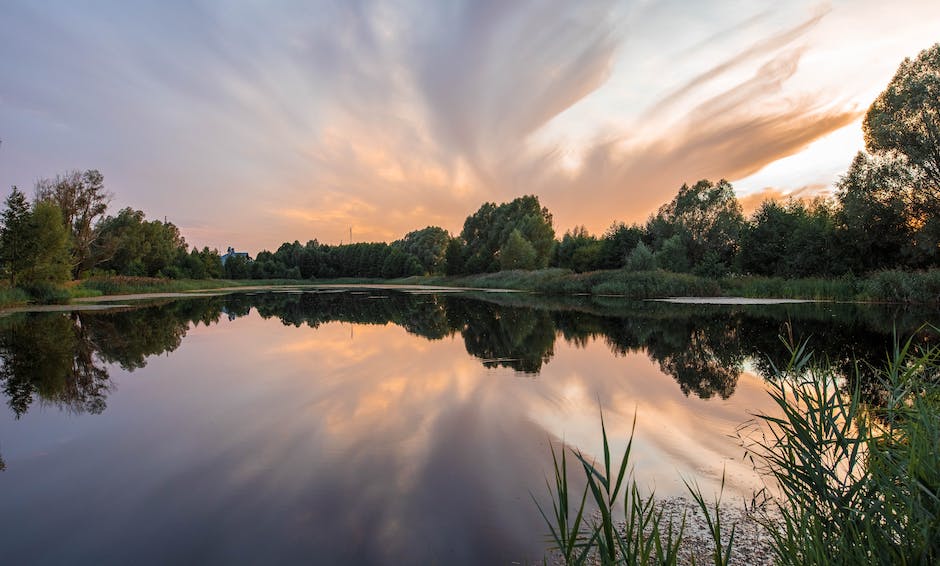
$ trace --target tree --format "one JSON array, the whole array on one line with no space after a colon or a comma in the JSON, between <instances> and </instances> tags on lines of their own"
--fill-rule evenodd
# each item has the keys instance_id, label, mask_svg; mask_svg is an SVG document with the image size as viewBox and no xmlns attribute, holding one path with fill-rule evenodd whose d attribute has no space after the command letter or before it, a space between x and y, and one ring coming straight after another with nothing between
<instances>
[{"instance_id":1,"label":"tree","mask_svg":"<svg viewBox=\"0 0 940 566\"><path fill-rule=\"evenodd\" d=\"M766 200L755 213L742 234L739 257L740 269L747 274L787 277L800 277L830 275L841 272L846 264L845 258L836 253L835 222L831 208L825 201L819 200L809 204L794 199L784 204Z\"/></svg>"},{"instance_id":2,"label":"tree","mask_svg":"<svg viewBox=\"0 0 940 566\"><path fill-rule=\"evenodd\" d=\"M602 244L597 238L589 234L584 226L576 227L571 231L565 233L560 243L555 246L554 264L560 267L571 269L577 272L581 272L599 269Z\"/></svg>"},{"instance_id":3,"label":"tree","mask_svg":"<svg viewBox=\"0 0 940 566\"><path fill-rule=\"evenodd\" d=\"M508 270L521 269L528 270L532 269L536 266L537 258L537 252L534 247L522 234L518 229L514 229L510 234L505 243L500 250L499 255L499 262L501 270Z\"/></svg>"},{"instance_id":4,"label":"tree","mask_svg":"<svg viewBox=\"0 0 940 566\"><path fill-rule=\"evenodd\" d=\"M104 188L102 174L96 170L88 170L84 172L72 171L54 179L42 179L36 183L36 201L50 201L59 207L65 226L71 231L72 261L73 274L77 276L83 271L91 268L91 248L98 234L94 228L97 220L104 215L112 196Z\"/></svg>"},{"instance_id":5,"label":"tree","mask_svg":"<svg viewBox=\"0 0 940 566\"><path fill-rule=\"evenodd\" d=\"M30 264L36 243L32 238L35 234L30 228L30 210L24 194L15 185L5 202L5 209L2 215L2 227L0 227L0 255L9 278L10 285L14 286L17 282L17 276Z\"/></svg>"},{"instance_id":6,"label":"tree","mask_svg":"<svg viewBox=\"0 0 940 566\"><path fill-rule=\"evenodd\" d=\"M864 272L885 268L916 264L916 220L907 195L911 189L911 172L902 161L892 155L880 155L872 156L860 151L853 161L848 171L837 183L837 197L841 205L841 210L838 216L842 250L854 271Z\"/></svg>"},{"instance_id":7,"label":"tree","mask_svg":"<svg viewBox=\"0 0 940 566\"><path fill-rule=\"evenodd\" d=\"M682 238L678 233L666 240L658 251L654 254L654 258L657 265L666 270L679 273L688 271L689 267L687 250Z\"/></svg>"},{"instance_id":8,"label":"tree","mask_svg":"<svg viewBox=\"0 0 940 566\"><path fill-rule=\"evenodd\" d=\"M187 246L177 227L173 223L157 221L147 221L142 211L124 208L114 217L108 216L97 225L97 235L92 248L93 263L121 275L150 276L159 276L180 275L184 270Z\"/></svg>"},{"instance_id":9,"label":"tree","mask_svg":"<svg viewBox=\"0 0 940 566\"><path fill-rule=\"evenodd\" d=\"M631 271L646 271L656 269L656 260L653 254L645 244L641 240L626 258L625 268Z\"/></svg>"},{"instance_id":10,"label":"tree","mask_svg":"<svg viewBox=\"0 0 940 566\"><path fill-rule=\"evenodd\" d=\"M429 274L436 274L443 273L444 269L446 251L451 238L450 234L442 228L434 226L429 226L420 230L410 232L402 239L391 245L415 257L422 267L423 272Z\"/></svg>"},{"instance_id":11,"label":"tree","mask_svg":"<svg viewBox=\"0 0 940 566\"><path fill-rule=\"evenodd\" d=\"M601 247L598 260L600 269L617 269L623 266L628 255L641 241L645 235L644 229L636 225L627 225L621 222L612 225L605 233L601 241Z\"/></svg>"},{"instance_id":12,"label":"tree","mask_svg":"<svg viewBox=\"0 0 940 566\"><path fill-rule=\"evenodd\" d=\"M535 251L534 268L541 268L548 265L555 243L555 235L550 212L539 204L538 197L529 194L504 204L484 203L477 212L466 219L461 236L466 245L465 264L465 271L470 273L491 272L499 270L500 264L498 257L500 249L505 245L511 233L516 229Z\"/></svg>"},{"instance_id":13,"label":"tree","mask_svg":"<svg viewBox=\"0 0 940 566\"><path fill-rule=\"evenodd\" d=\"M684 184L674 199L660 208L657 214L648 221L647 231L654 240L654 247L659 250L671 237L678 236L685 248L689 265L693 267L703 262L707 255L710 263L716 264L719 269L726 269L732 265L738 248L738 239L744 224L744 217L731 185L723 179L716 184L706 180L701 180L691 187Z\"/></svg>"},{"instance_id":14,"label":"tree","mask_svg":"<svg viewBox=\"0 0 940 566\"><path fill-rule=\"evenodd\" d=\"M923 51L913 60L905 59L888 85L868 110L863 123L866 148L871 153L895 151L905 156L909 164L925 175L922 196L931 211L937 213L940 202L940 42Z\"/></svg>"},{"instance_id":15,"label":"tree","mask_svg":"<svg viewBox=\"0 0 940 566\"><path fill-rule=\"evenodd\" d=\"M452 238L448 243L445 253L445 273L451 276L465 273L465 263L464 246L460 238Z\"/></svg>"},{"instance_id":16,"label":"tree","mask_svg":"<svg viewBox=\"0 0 940 566\"><path fill-rule=\"evenodd\" d=\"M54 204L47 202L36 202L29 218L28 229L31 233L28 238L34 244L29 255L29 262L22 271L20 277L21 282L27 284L55 284L68 280L70 275L70 258L68 244L68 233L62 221L60 211Z\"/></svg>"}]
</instances>

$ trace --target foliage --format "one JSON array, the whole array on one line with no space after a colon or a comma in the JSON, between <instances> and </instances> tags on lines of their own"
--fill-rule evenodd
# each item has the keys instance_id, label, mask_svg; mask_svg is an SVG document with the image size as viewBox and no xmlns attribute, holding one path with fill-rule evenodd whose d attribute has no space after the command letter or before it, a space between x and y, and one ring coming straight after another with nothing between
<instances>
[{"instance_id":1,"label":"foliage","mask_svg":"<svg viewBox=\"0 0 940 566\"><path fill-rule=\"evenodd\" d=\"M589 234L585 228L581 226L565 233L561 241L556 245L552 265L559 267L570 269L576 272L592 271L598 269L601 262L601 255L603 248L602 242Z\"/></svg>"},{"instance_id":2,"label":"foliage","mask_svg":"<svg viewBox=\"0 0 940 566\"><path fill-rule=\"evenodd\" d=\"M647 224L647 229L656 249L660 249L669 238L679 237L684 246L689 266L695 266L702 262L709 252L724 266L732 266L736 254L739 235L745 223L741 209L730 184L724 180L714 183L702 179L693 186L683 185L674 199L660 208L658 212Z\"/></svg>"},{"instance_id":3,"label":"foliage","mask_svg":"<svg viewBox=\"0 0 940 566\"><path fill-rule=\"evenodd\" d=\"M552 225L552 216L546 208L542 208L536 195L527 195L502 204L484 203L477 212L467 218L460 236L466 247L465 256L465 270L470 273L493 272L499 270L499 251L506 243L512 232L517 230L535 250L534 268L542 268L547 266L552 254L555 234Z\"/></svg>"},{"instance_id":4,"label":"foliage","mask_svg":"<svg viewBox=\"0 0 940 566\"><path fill-rule=\"evenodd\" d=\"M631 271L647 271L657 268L656 259L653 254L641 240L627 257L625 268Z\"/></svg>"},{"instance_id":5,"label":"foliage","mask_svg":"<svg viewBox=\"0 0 940 566\"><path fill-rule=\"evenodd\" d=\"M825 201L819 200L809 204L795 199L783 204L773 201L765 201L754 214L741 235L739 262L742 273L782 277L805 277L815 275L824 275L837 272L839 261L835 256L837 233L832 211Z\"/></svg>"},{"instance_id":6,"label":"foliage","mask_svg":"<svg viewBox=\"0 0 940 566\"><path fill-rule=\"evenodd\" d=\"M940 42L920 53L914 60L905 59L886 88L872 104L864 118L863 129L867 151L875 153L896 152L906 157L906 162L924 176L924 181L918 188L917 200L926 211L935 215L940 214L940 123Z\"/></svg>"},{"instance_id":7,"label":"foliage","mask_svg":"<svg viewBox=\"0 0 940 566\"><path fill-rule=\"evenodd\" d=\"M536 257L537 253L534 247L521 233L518 229L514 229L510 234L500 249L498 254L500 270L512 270L517 269L530 270L534 268L536 264Z\"/></svg>"},{"instance_id":8,"label":"foliage","mask_svg":"<svg viewBox=\"0 0 940 566\"><path fill-rule=\"evenodd\" d=\"M53 179L42 179L36 182L36 201L48 201L54 204L60 209L64 223L71 233L72 257L73 274L77 275L93 266L91 248L98 235L94 225L105 213L112 196L104 189L102 174L96 170L88 170L84 172L72 171Z\"/></svg>"},{"instance_id":9,"label":"foliage","mask_svg":"<svg viewBox=\"0 0 940 566\"><path fill-rule=\"evenodd\" d=\"M18 281L26 285L52 285L68 280L70 275L68 234L62 222L59 208L48 202L36 202L29 218L27 229L29 233L27 239L33 244L28 259L29 263L22 270Z\"/></svg>"},{"instance_id":10,"label":"foliage","mask_svg":"<svg viewBox=\"0 0 940 566\"><path fill-rule=\"evenodd\" d=\"M460 238L452 238L448 243L445 253L445 273L449 276L465 274L465 249Z\"/></svg>"},{"instance_id":11,"label":"foliage","mask_svg":"<svg viewBox=\"0 0 940 566\"><path fill-rule=\"evenodd\" d=\"M36 243L32 238L34 234L30 227L30 215L29 206L22 192L14 186L5 202L5 209L2 215L2 227L0 227L0 253L11 287L17 283L19 274L31 265Z\"/></svg>"},{"instance_id":12,"label":"foliage","mask_svg":"<svg viewBox=\"0 0 940 566\"><path fill-rule=\"evenodd\" d=\"M123 275L148 277L167 276L173 267L177 270L187 262L187 245L174 224L156 220L147 222L142 211L125 208L114 217L108 216L98 224L98 237L93 248L94 263L104 270ZM200 269L205 272L205 264Z\"/></svg>"},{"instance_id":13,"label":"foliage","mask_svg":"<svg viewBox=\"0 0 940 566\"><path fill-rule=\"evenodd\" d=\"M643 239L646 235L644 228L636 225L627 225L621 222L612 225L605 233L601 241L601 246L596 269L618 269L624 266L627 256Z\"/></svg>"},{"instance_id":14,"label":"foliage","mask_svg":"<svg viewBox=\"0 0 940 566\"><path fill-rule=\"evenodd\" d=\"M912 173L902 160L893 155L880 155L870 156L860 151L853 161L847 173L838 182L838 197L841 207L838 217L842 239L842 247L853 271L862 272L905 266L915 266L922 262L917 249L918 226L922 224L910 204L913 181ZM930 244L926 244L927 253L931 253Z\"/></svg>"},{"instance_id":15,"label":"foliage","mask_svg":"<svg viewBox=\"0 0 940 566\"><path fill-rule=\"evenodd\" d=\"M896 344L885 366L875 373L886 393L882 404L864 404L859 391L859 366L846 392L832 366L817 362L804 345L791 344L791 358L772 381L770 393L782 416L760 415L762 434L747 437L749 452L759 470L778 485L782 496L773 502L780 519L765 521L773 540L777 564L931 564L940 559L940 377L940 351L936 345L918 350L911 339Z\"/></svg>"},{"instance_id":16,"label":"foliage","mask_svg":"<svg viewBox=\"0 0 940 566\"><path fill-rule=\"evenodd\" d=\"M663 242L659 249L655 254L655 262L664 269L676 273L680 273L688 271L689 267L688 254L686 246L680 234L674 234Z\"/></svg>"},{"instance_id":17,"label":"foliage","mask_svg":"<svg viewBox=\"0 0 940 566\"><path fill-rule=\"evenodd\" d=\"M401 240L394 242L392 246L414 257L420 266L419 274L443 274L445 267L445 255L452 238L448 232L442 228L434 226L429 226L420 230L409 232Z\"/></svg>"},{"instance_id":18,"label":"foliage","mask_svg":"<svg viewBox=\"0 0 940 566\"><path fill-rule=\"evenodd\" d=\"M30 209L22 192L14 187L7 199L0 229L0 254L9 278L10 285L46 286L65 281L69 276L68 235L62 222L59 210L55 205L47 202L38 202Z\"/></svg>"}]
</instances>

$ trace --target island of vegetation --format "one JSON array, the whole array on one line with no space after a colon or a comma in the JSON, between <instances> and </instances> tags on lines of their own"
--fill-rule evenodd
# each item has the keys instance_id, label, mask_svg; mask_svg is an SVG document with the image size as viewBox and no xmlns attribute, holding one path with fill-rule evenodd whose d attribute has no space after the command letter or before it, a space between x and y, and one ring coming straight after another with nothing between
<instances>
[{"instance_id":1,"label":"island of vegetation","mask_svg":"<svg viewBox=\"0 0 940 566\"><path fill-rule=\"evenodd\" d=\"M109 216L110 196L98 171L73 172L37 182L32 202L15 186L7 198L0 228L0 257L5 283L0 290L0 304L65 301L75 297L116 293L196 289L236 282L393 280L397 282L509 288L561 294L581 293L620 295L635 298L718 295L927 303L940 303L940 106L940 47L940 43L903 62L892 80L868 110L863 123L866 148L855 157L831 198L765 202L747 219L729 181L702 180L683 187L643 224L614 223L603 235L593 235L580 226L557 238L551 213L531 194L503 204L486 203L467 218L459 235L433 225L410 233L394 242L329 245L316 241L285 243L275 251L261 251L253 260L245 255L221 256L218 250L190 248L173 222L148 220L142 211L127 208Z\"/></svg>"}]
</instances>

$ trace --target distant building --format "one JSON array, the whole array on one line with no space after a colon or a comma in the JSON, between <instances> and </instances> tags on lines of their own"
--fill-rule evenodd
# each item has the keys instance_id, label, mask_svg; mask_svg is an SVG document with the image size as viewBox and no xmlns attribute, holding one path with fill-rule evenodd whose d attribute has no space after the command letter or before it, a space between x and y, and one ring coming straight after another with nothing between
<instances>
[{"instance_id":1,"label":"distant building","mask_svg":"<svg viewBox=\"0 0 940 566\"><path fill-rule=\"evenodd\" d=\"M224 267L227 260L234 257L243 257L248 261L252 261L247 252L236 252L233 247L228 247L227 253L221 256L221 261Z\"/></svg>"}]
</instances>

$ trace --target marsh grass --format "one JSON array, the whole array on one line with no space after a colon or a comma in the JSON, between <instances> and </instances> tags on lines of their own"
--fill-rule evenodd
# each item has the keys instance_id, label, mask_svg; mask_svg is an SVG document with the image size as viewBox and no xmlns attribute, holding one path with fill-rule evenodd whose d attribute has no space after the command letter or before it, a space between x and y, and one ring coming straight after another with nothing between
<instances>
[{"instance_id":1,"label":"marsh grass","mask_svg":"<svg viewBox=\"0 0 940 566\"><path fill-rule=\"evenodd\" d=\"M636 419L623 455L616 461L612 460L605 424L601 413L603 460L599 465L589 460L581 452L562 447L559 454L552 445L554 486L546 481L552 503L550 512L532 495L547 525L552 549L566 565L598 564L603 565L675 565L680 563L680 551L686 526L686 514L677 520L672 517L665 519L663 510L657 503L654 492L644 496L636 483L630 463ZM722 545L722 523L719 515L720 495L713 505L708 504L697 485L686 483L693 498L705 516L715 547L712 557L717 566L727 566L734 539L734 526L729 540ZM582 471L585 485L580 494L572 492L568 474L567 455L570 451ZM623 508L623 521L617 521L619 507Z\"/></svg>"},{"instance_id":2,"label":"marsh grass","mask_svg":"<svg viewBox=\"0 0 940 566\"><path fill-rule=\"evenodd\" d=\"M927 565L940 563L940 346L916 343L914 336L902 342L896 339L883 367L873 368L884 391L878 404L864 402L859 388L861 368L856 367L854 375L842 376L825 360L816 360L806 344L784 339L791 357L769 383L769 393L778 410L774 415L760 414L738 432L748 457L767 485L754 499L761 502L759 522L770 538L776 565L890 564ZM586 485L573 507L564 448L559 459L553 447L554 487L550 486L553 513L549 514L539 505L549 529L553 546L565 564L677 564L686 523L684 514L679 525L665 519L653 495L643 498L628 470L633 434L618 465L612 469L606 430L602 418L603 464L600 469L578 452L569 450L579 462ZM697 506L702 510L713 545L710 555L715 565L729 565L737 525L721 523L721 493L709 504L693 480L684 480ZM614 506L623 504L625 520L620 529L614 524Z\"/></svg>"},{"instance_id":3,"label":"marsh grass","mask_svg":"<svg viewBox=\"0 0 940 566\"><path fill-rule=\"evenodd\" d=\"M69 287L72 297L161 292L181 292L232 287L274 285L313 284L311 280L262 280L174 279L122 276L104 276L85 279Z\"/></svg>"},{"instance_id":4,"label":"marsh grass","mask_svg":"<svg viewBox=\"0 0 940 566\"><path fill-rule=\"evenodd\" d=\"M0 307L6 307L27 304L31 298L28 293L22 289L14 287L0 286Z\"/></svg>"},{"instance_id":5,"label":"marsh grass","mask_svg":"<svg viewBox=\"0 0 940 566\"><path fill-rule=\"evenodd\" d=\"M777 564L936 564L940 559L940 363L940 351L937 346L914 347L914 336L902 343L896 340L885 364L876 374L885 393L883 405L864 404L858 385L859 370L846 381L835 374L825 362L817 363L804 344L792 348L789 364L777 371L779 379L771 384L770 394L780 411L780 416L760 415L762 434L748 436L748 451L758 470L776 485L780 495L773 501L781 519L766 526L773 539Z\"/></svg>"}]
</instances>

